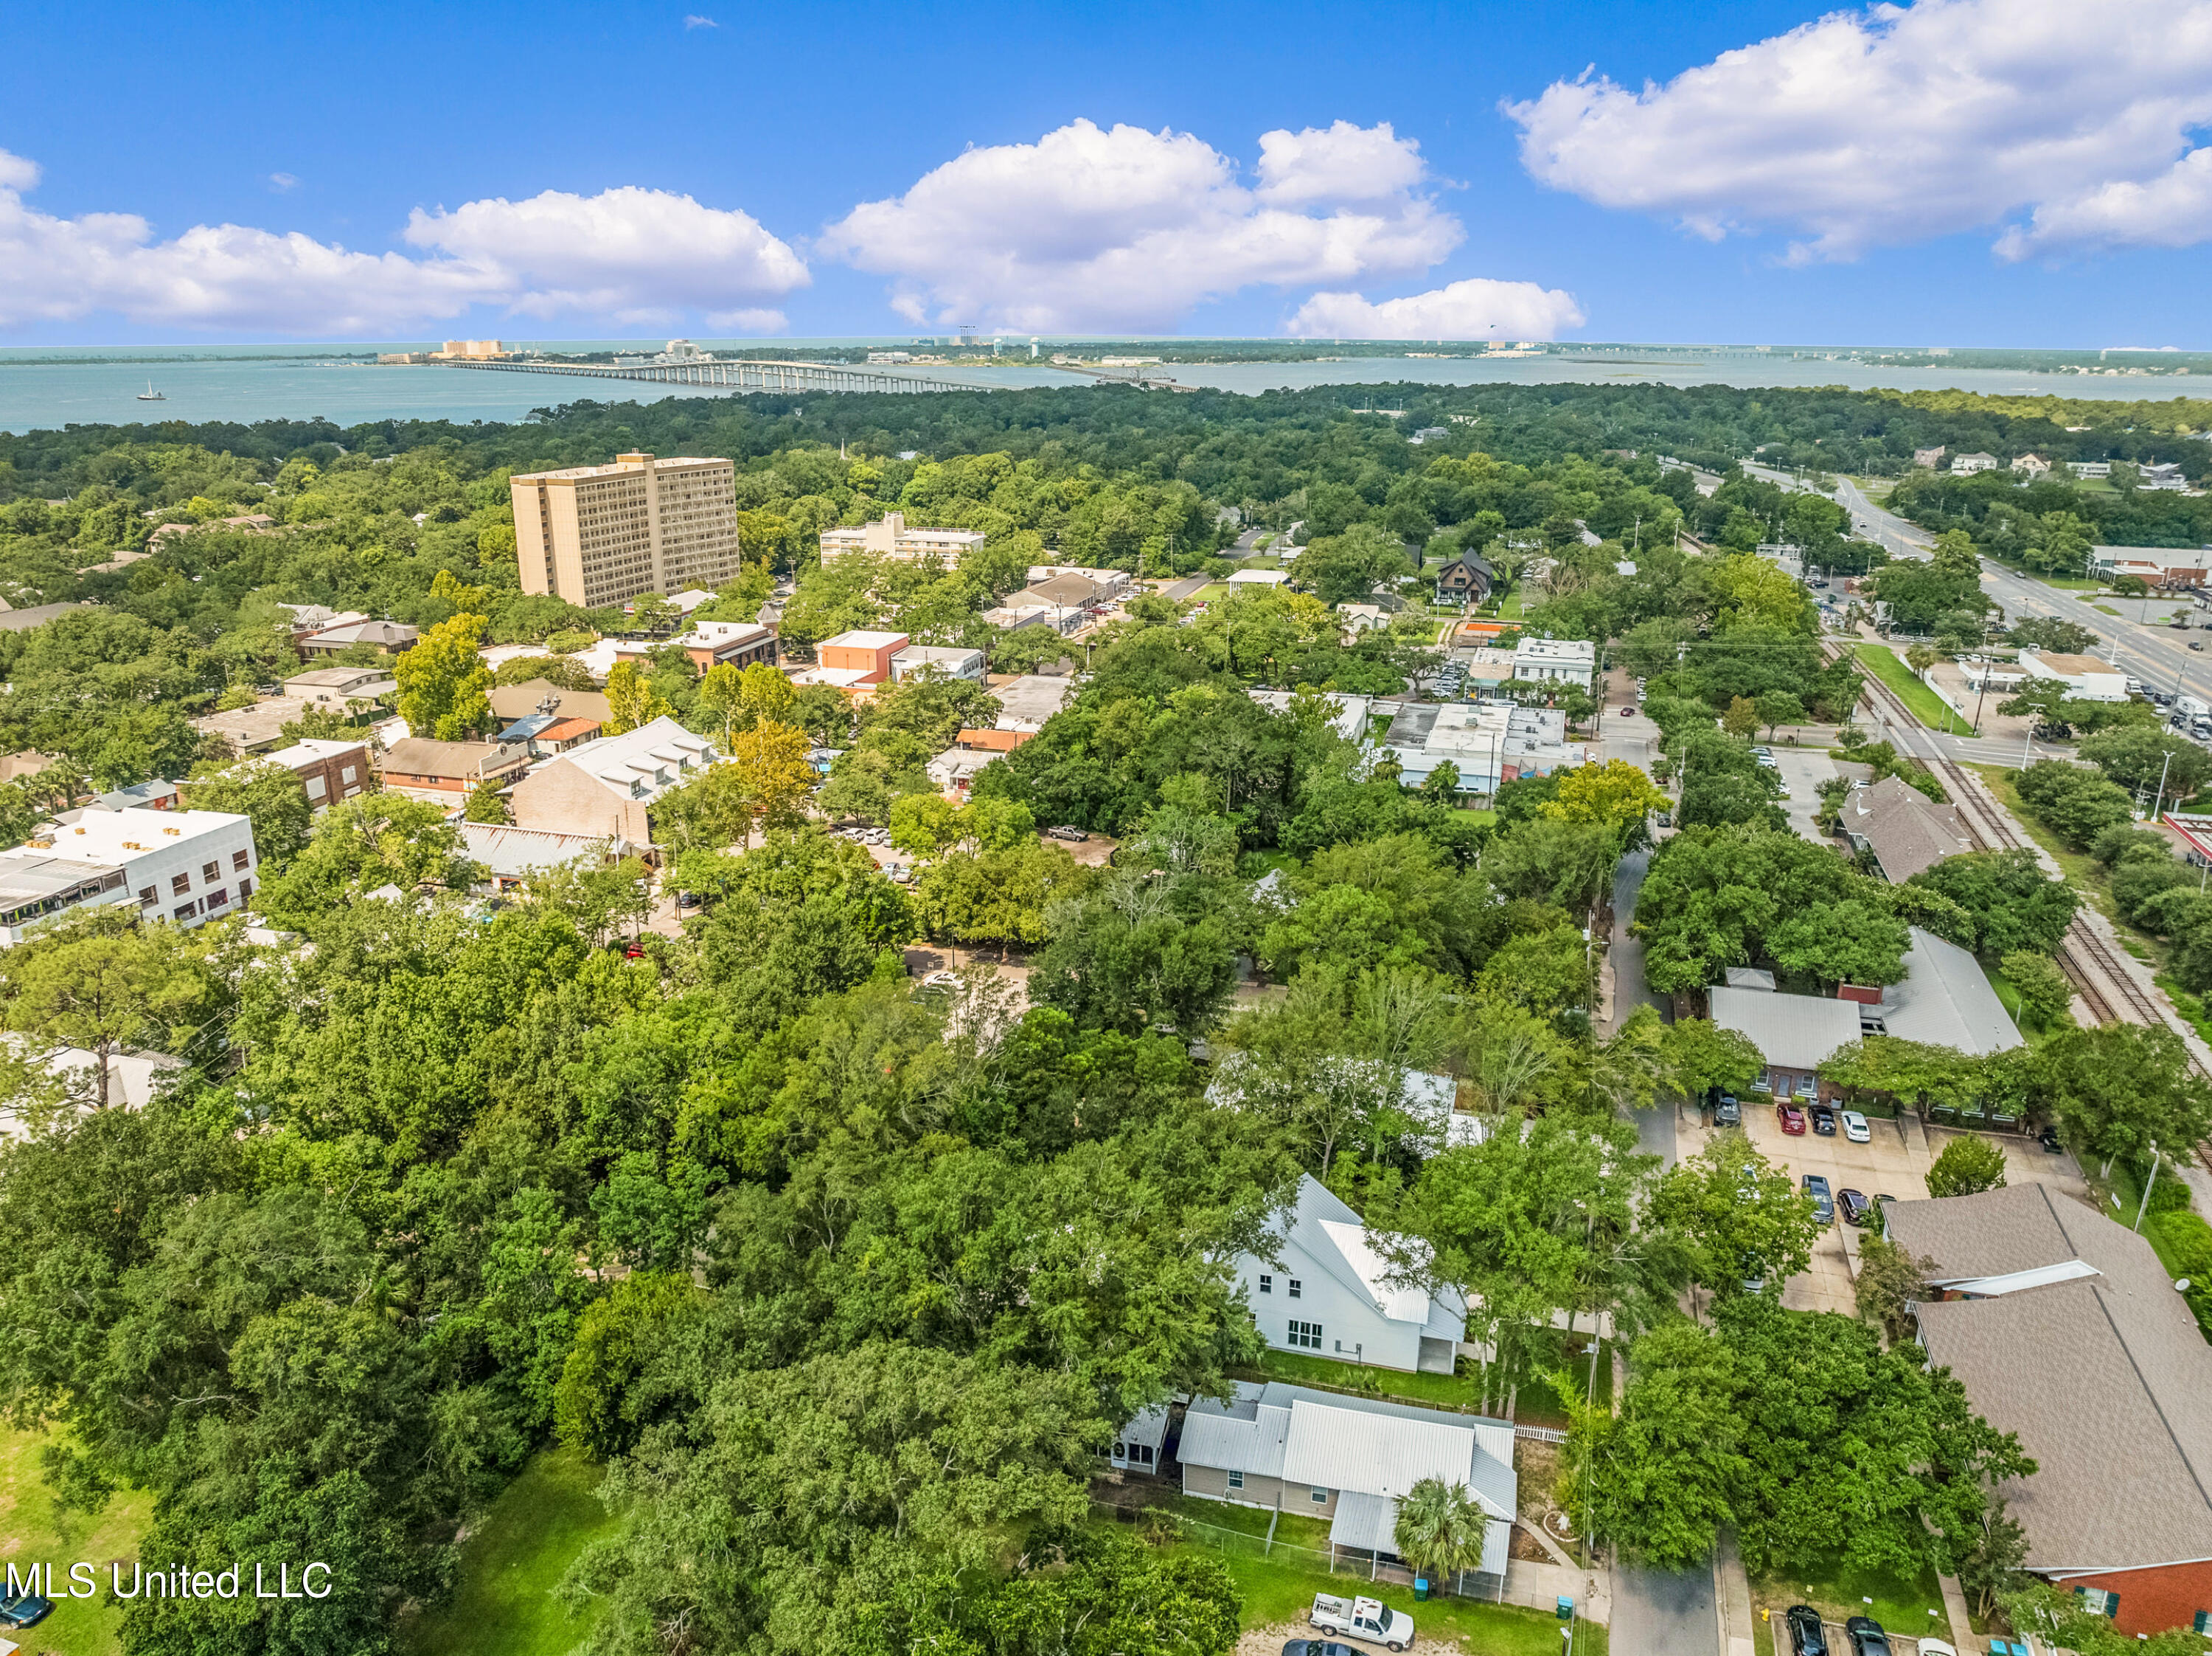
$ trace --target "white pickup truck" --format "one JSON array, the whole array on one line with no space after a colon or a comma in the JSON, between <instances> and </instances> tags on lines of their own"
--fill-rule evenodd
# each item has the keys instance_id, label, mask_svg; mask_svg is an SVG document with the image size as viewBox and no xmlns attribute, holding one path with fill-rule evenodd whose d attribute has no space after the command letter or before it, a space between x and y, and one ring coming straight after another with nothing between
<instances>
[{"instance_id":1,"label":"white pickup truck","mask_svg":"<svg viewBox=\"0 0 2212 1656\"><path fill-rule=\"evenodd\" d=\"M1414 1642L1414 1629L1412 1618L1368 1597L1346 1598L1327 1594L1316 1595L1308 1617L1311 1626L1360 1640L1382 1643L1391 1652L1403 1651Z\"/></svg>"}]
</instances>

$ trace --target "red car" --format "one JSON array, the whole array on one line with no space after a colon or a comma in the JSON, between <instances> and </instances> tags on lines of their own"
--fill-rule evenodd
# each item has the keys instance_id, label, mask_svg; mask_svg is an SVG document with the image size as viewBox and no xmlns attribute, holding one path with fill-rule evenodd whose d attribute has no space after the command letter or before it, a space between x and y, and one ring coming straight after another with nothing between
<instances>
[{"instance_id":1,"label":"red car","mask_svg":"<svg viewBox=\"0 0 2212 1656\"><path fill-rule=\"evenodd\" d=\"M1807 1119L1804 1111L1796 1105L1784 1102L1777 1105L1778 1120L1782 1131L1787 1134L1802 1136L1807 1131Z\"/></svg>"}]
</instances>

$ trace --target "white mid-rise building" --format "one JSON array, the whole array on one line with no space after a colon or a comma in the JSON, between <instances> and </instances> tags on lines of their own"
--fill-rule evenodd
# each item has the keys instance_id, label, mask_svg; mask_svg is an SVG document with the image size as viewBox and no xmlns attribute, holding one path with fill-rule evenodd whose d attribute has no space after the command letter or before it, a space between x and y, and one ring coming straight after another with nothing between
<instances>
[{"instance_id":1,"label":"white mid-rise building","mask_svg":"<svg viewBox=\"0 0 2212 1656\"><path fill-rule=\"evenodd\" d=\"M258 867L249 819L243 815L210 811L130 809L87 815L0 854L0 945L15 946L66 911L86 907L131 904L143 918L194 925L240 911L254 889Z\"/></svg>"},{"instance_id":2,"label":"white mid-rise building","mask_svg":"<svg viewBox=\"0 0 2212 1656\"><path fill-rule=\"evenodd\" d=\"M820 533L821 561L827 563L848 554L865 552L894 559L915 561L936 555L953 563L967 552L981 547L987 537L982 531L908 526L902 513L894 512L867 525L828 529Z\"/></svg>"}]
</instances>

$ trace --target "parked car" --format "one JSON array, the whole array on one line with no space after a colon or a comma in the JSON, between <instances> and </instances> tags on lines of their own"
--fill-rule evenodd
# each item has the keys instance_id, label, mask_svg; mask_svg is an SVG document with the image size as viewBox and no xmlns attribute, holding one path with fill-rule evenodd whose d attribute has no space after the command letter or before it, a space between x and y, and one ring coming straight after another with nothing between
<instances>
[{"instance_id":1,"label":"parked car","mask_svg":"<svg viewBox=\"0 0 2212 1656\"><path fill-rule=\"evenodd\" d=\"M1412 1618L1368 1597L1347 1598L1324 1593L1316 1595L1309 1613L1309 1624L1327 1631L1342 1633L1362 1640L1382 1643L1393 1651L1401 1651L1413 1642L1414 1630Z\"/></svg>"},{"instance_id":2,"label":"parked car","mask_svg":"<svg viewBox=\"0 0 2212 1656\"><path fill-rule=\"evenodd\" d=\"M1854 1227L1863 1228L1871 1221L1871 1206L1866 1196L1855 1189L1847 1187L1838 1191L1836 1198L1838 1210L1845 1222Z\"/></svg>"},{"instance_id":3,"label":"parked car","mask_svg":"<svg viewBox=\"0 0 2212 1656\"><path fill-rule=\"evenodd\" d=\"M2045 1150L2053 1154L2061 1153L2063 1147L2055 1124L2046 1124L2038 1136L2038 1141Z\"/></svg>"},{"instance_id":4,"label":"parked car","mask_svg":"<svg viewBox=\"0 0 2212 1656\"><path fill-rule=\"evenodd\" d=\"M676 901L678 910L693 910L702 907L702 898L699 893L680 889L677 894Z\"/></svg>"},{"instance_id":5,"label":"parked car","mask_svg":"<svg viewBox=\"0 0 2212 1656\"><path fill-rule=\"evenodd\" d=\"M1849 1618L1844 1627L1850 1647L1850 1656L1893 1656L1891 1646L1881 1624L1871 1617L1858 1616Z\"/></svg>"},{"instance_id":6,"label":"parked car","mask_svg":"<svg viewBox=\"0 0 2212 1656\"><path fill-rule=\"evenodd\" d=\"M1841 1120L1844 1135L1848 1141L1856 1143L1866 1143L1870 1142L1870 1128L1867 1119L1860 1111L1846 1110L1841 1113Z\"/></svg>"},{"instance_id":7,"label":"parked car","mask_svg":"<svg viewBox=\"0 0 2212 1656\"><path fill-rule=\"evenodd\" d=\"M1281 1656L1359 1656L1353 1647L1334 1641L1297 1639L1286 1641L1282 1648Z\"/></svg>"},{"instance_id":8,"label":"parked car","mask_svg":"<svg viewBox=\"0 0 2212 1656\"><path fill-rule=\"evenodd\" d=\"M1634 707L1629 706L1620 708L1620 717L1632 717L1637 711Z\"/></svg>"},{"instance_id":9,"label":"parked car","mask_svg":"<svg viewBox=\"0 0 2212 1656\"><path fill-rule=\"evenodd\" d=\"M1936 1638L1923 1638L1917 1641L1917 1656L1959 1656L1956 1648L1947 1641Z\"/></svg>"},{"instance_id":10,"label":"parked car","mask_svg":"<svg viewBox=\"0 0 2212 1656\"><path fill-rule=\"evenodd\" d=\"M1062 825L1051 828L1046 831L1048 837L1057 840L1073 842L1085 842L1090 836L1086 832L1073 827Z\"/></svg>"},{"instance_id":11,"label":"parked car","mask_svg":"<svg viewBox=\"0 0 2212 1656\"><path fill-rule=\"evenodd\" d=\"M1836 1113L1829 1104L1816 1101L1811 1107L1810 1112L1812 1129L1816 1135L1828 1137L1835 1136L1837 1126Z\"/></svg>"},{"instance_id":12,"label":"parked car","mask_svg":"<svg viewBox=\"0 0 2212 1656\"><path fill-rule=\"evenodd\" d=\"M624 949L624 957L628 960L640 960L645 957L645 949L641 939L634 937L629 941Z\"/></svg>"},{"instance_id":13,"label":"parked car","mask_svg":"<svg viewBox=\"0 0 2212 1656\"><path fill-rule=\"evenodd\" d=\"M1802 1136L1807 1129L1806 1118L1803 1110L1786 1101L1777 1104L1778 1119L1782 1131L1787 1134Z\"/></svg>"},{"instance_id":14,"label":"parked car","mask_svg":"<svg viewBox=\"0 0 2212 1656\"><path fill-rule=\"evenodd\" d=\"M1715 1105L1714 1122L1717 1127L1735 1127L1741 1125L1741 1119L1740 1101L1733 1095L1723 1094Z\"/></svg>"},{"instance_id":15,"label":"parked car","mask_svg":"<svg viewBox=\"0 0 2212 1656\"><path fill-rule=\"evenodd\" d=\"M1800 1604L1790 1607L1784 1617L1790 1641L1790 1656L1829 1656L1822 1620L1818 1611L1809 1605Z\"/></svg>"},{"instance_id":16,"label":"parked car","mask_svg":"<svg viewBox=\"0 0 2212 1656\"><path fill-rule=\"evenodd\" d=\"M1835 1207L1828 1180L1823 1175L1808 1174L1802 1176L1802 1184L1804 1192L1814 1199L1816 1222L1824 1228L1832 1222L1835 1216Z\"/></svg>"},{"instance_id":17,"label":"parked car","mask_svg":"<svg viewBox=\"0 0 2212 1656\"><path fill-rule=\"evenodd\" d=\"M25 1592L16 1597L0 1603L0 1627L16 1631L33 1626L50 1614L54 1607L52 1601L35 1592Z\"/></svg>"}]
</instances>

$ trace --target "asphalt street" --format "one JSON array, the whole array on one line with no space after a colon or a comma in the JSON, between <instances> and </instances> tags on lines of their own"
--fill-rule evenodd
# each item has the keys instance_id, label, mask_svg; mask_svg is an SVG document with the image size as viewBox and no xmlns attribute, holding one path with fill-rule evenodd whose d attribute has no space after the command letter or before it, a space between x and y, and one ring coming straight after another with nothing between
<instances>
[{"instance_id":1,"label":"asphalt street","mask_svg":"<svg viewBox=\"0 0 2212 1656\"><path fill-rule=\"evenodd\" d=\"M2212 642L2199 628L2181 630L2142 624L2142 603L2121 601L2118 617L2094 607L2086 596L2052 587L1989 560L1984 560L1983 585L1987 594L2002 604L2008 617L2045 616L2070 620L2094 629L2105 642L2099 652L2149 687L2212 701ZM1838 478L1835 499L1850 513L1856 531L1885 545L1895 557L1926 557L1933 539L1926 531L1873 502L1849 478ZM2177 608L2177 600L2154 600L2147 607L2152 614ZM1778 482L1788 479L1762 469L1761 474ZM2209 645L2205 651L2190 650L2191 641Z\"/></svg>"},{"instance_id":2,"label":"asphalt street","mask_svg":"<svg viewBox=\"0 0 2212 1656\"><path fill-rule=\"evenodd\" d=\"M1711 1567L1708 1564L1681 1571L1666 1572L1617 1564L1613 1577L1613 1618L1608 1632L1608 1647L1626 1656L1711 1656L1719 1645L1719 1619Z\"/></svg>"}]
</instances>

